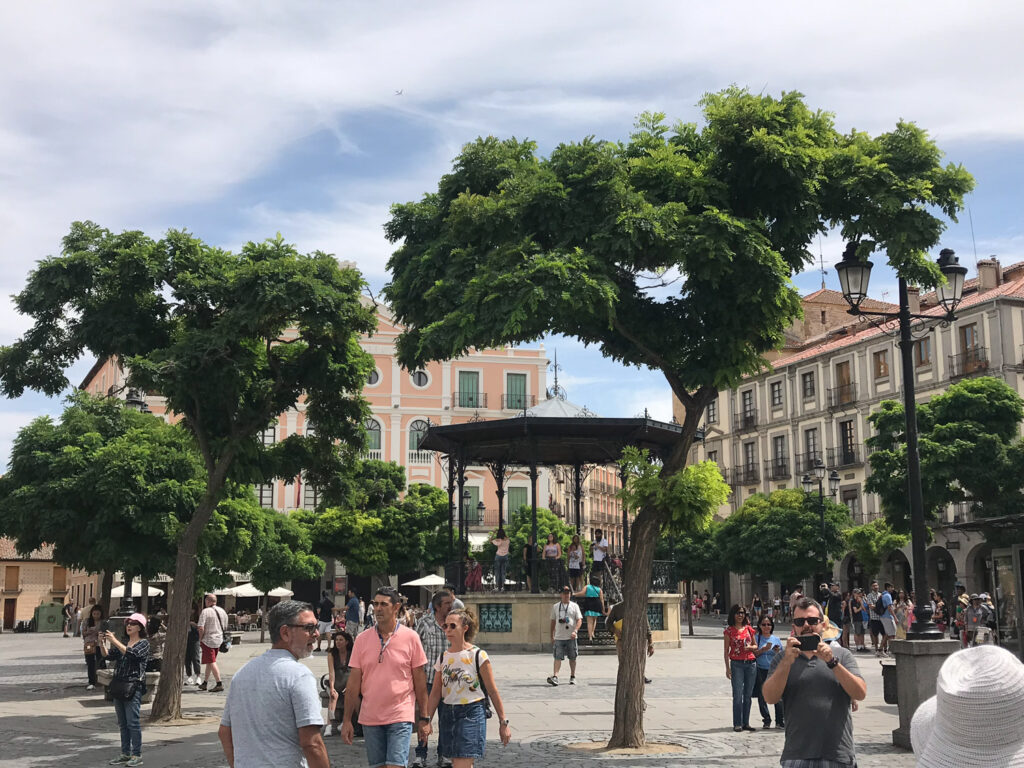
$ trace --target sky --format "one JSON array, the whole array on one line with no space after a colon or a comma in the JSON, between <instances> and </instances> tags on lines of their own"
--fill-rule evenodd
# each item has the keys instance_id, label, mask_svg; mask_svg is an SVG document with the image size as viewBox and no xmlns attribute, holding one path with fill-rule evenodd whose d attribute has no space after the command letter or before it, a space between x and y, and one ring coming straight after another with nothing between
<instances>
[{"instance_id":1,"label":"sky","mask_svg":"<svg viewBox=\"0 0 1024 768\"><path fill-rule=\"evenodd\" d=\"M132 2L7 3L0 7L0 342L9 345L29 327L12 302L36 261L56 253L72 221L90 219L112 230L140 229L157 238L169 228L185 228L207 241L230 249L280 233L302 251L323 250L356 263L375 292L387 282L386 263L392 249L382 231L391 203L413 200L434 189L462 145L480 135L531 137L544 155L561 142L585 138L625 139L638 113L661 110L672 120L698 121L700 96L736 84L757 92L801 91L810 106L834 112L838 128L880 133L906 118L928 129L950 162L962 163L977 180L966 211L942 238L974 275L975 259L995 255L1005 265L1024 259L1024 103L1019 80L1024 67L1024 6L1007 2L829 3L532 2L498 3L444 2ZM571 400L604 416L671 415L671 394L659 373L623 368L571 339L547 338L544 348L559 355L559 380ZM34 416L60 413L61 400L30 394L0 402L0 469L6 465L12 439ZM844 245L833 235L819 242L828 288L839 288L832 268ZM871 294L894 301L895 278L876 268ZM803 294L819 289L823 277L816 268L794 278ZM68 374L77 384L94 361L83 358Z\"/></svg>"}]
</instances>

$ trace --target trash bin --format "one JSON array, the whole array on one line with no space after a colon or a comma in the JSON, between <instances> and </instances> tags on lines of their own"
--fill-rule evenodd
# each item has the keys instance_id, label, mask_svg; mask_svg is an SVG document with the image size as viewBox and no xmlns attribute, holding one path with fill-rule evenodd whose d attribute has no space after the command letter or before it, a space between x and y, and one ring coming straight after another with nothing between
<instances>
[{"instance_id":1,"label":"trash bin","mask_svg":"<svg viewBox=\"0 0 1024 768\"><path fill-rule=\"evenodd\" d=\"M886 704L898 704L897 671L895 661L880 661L882 669L883 697Z\"/></svg>"},{"instance_id":2,"label":"trash bin","mask_svg":"<svg viewBox=\"0 0 1024 768\"><path fill-rule=\"evenodd\" d=\"M60 603L54 603L43 603L36 607L34 616L36 631L41 632L59 632L63 631L63 605Z\"/></svg>"}]
</instances>

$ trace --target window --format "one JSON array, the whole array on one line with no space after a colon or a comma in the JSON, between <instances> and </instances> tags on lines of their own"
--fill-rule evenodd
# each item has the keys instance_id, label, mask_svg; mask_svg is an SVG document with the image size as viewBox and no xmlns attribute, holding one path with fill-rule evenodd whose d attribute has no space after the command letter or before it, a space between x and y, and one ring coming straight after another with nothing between
<instances>
[{"instance_id":1,"label":"window","mask_svg":"<svg viewBox=\"0 0 1024 768\"><path fill-rule=\"evenodd\" d=\"M773 407L779 407L783 405L782 382L774 382L770 384L770 389L771 403Z\"/></svg>"},{"instance_id":2,"label":"window","mask_svg":"<svg viewBox=\"0 0 1024 768\"><path fill-rule=\"evenodd\" d=\"M966 352L974 349L979 346L979 338L977 328L977 324L973 323L972 324L961 326L959 331L961 351Z\"/></svg>"},{"instance_id":3,"label":"window","mask_svg":"<svg viewBox=\"0 0 1024 768\"><path fill-rule=\"evenodd\" d=\"M808 457L812 459L817 457L819 452L818 435L818 428L811 428L804 431L804 435L805 449Z\"/></svg>"},{"instance_id":4,"label":"window","mask_svg":"<svg viewBox=\"0 0 1024 768\"><path fill-rule=\"evenodd\" d=\"M707 409L707 423L718 423L717 404L717 400L713 400L708 404Z\"/></svg>"},{"instance_id":5,"label":"window","mask_svg":"<svg viewBox=\"0 0 1024 768\"><path fill-rule=\"evenodd\" d=\"M67 590L67 572L65 568L61 566L53 566L52 589L55 592L63 592Z\"/></svg>"},{"instance_id":6,"label":"window","mask_svg":"<svg viewBox=\"0 0 1024 768\"><path fill-rule=\"evenodd\" d=\"M363 424L367 434L367 444L368 450L375 450L379 451L381 448L381 425L374 419L370 418Z\"/></svg>"},{"instance_id":7,"label":"window","mask_svg":"<svg viewBox=\"0 0 1024 768\"><path fill-rule=\"evenodd\" d=\"M277 427L276 425L272 425L261 432L260 437L260 441L263 446L270 446L276 442L276 433Z\"/></svg>"},{"instance_id":8,"label":"window","mask_svg":"<svg viewBox=\"0 0 1024 768\"><path fill-rule=\"evenodd\" d=\"M742 410L744 416L748 416L752 414L754 409L753 393L752 389L741 392Z\"/></svg>"},{"instance_id":9,"label":"window","mask_svg":"<svg viewBox=\"0 0 1024 768\"><path fill-rule=\"evenodd\" d=\"M507 509L508 513L514 512L524 506L529 506L528 492L528 488L524 487L509 487L507 490Z\"/></svg>"},{"instance_id":10,"label":"window","mask_svg":"<svg viewBox=\"0 0 1024 768\"><path fill-rule=\"evenodd\" d=\"M427 386L429 382L429 377L426 371L422 370L416 370L409 375L414 385L421 388Z\"/></svg>"},{"instance_id":11,"label":"window","mask_svg":"<svg viewBox=\"0 0 1024 768\"><path fill-rule=\"evenodd\" d=\"M824 325L827 321L827 317L826 312L825 310L821 310L820 313L820 322Z\"/></svg>"},{"instance_id":12,"label":"window","mask_svg":"<svg viewBox=\"0 0 1024 768\"><path fill-rule=\"evenodd\" d=\"M314 510L318 506L319 500L319 489L311 483L303 481L303 495L302 508L308 510Z\"/></svg>"},{"instance_id":13,"label":"window","mask_svg":"<svg viewBox=\"0 0 1024 768\"><path fill-rule=\"evenodd\" d=\"M839 422L840 436L841 462L845 466L856 462L855 451L854 422L850 420Z\"/></svg>"},{"instance_id":14,"label":"window","mask_svg":"<svg viewBox=\"0 0 1024 768\"><path fill-rule=\"evenodd\" d=\"M4 589L7 591L18 591L20 588L20 566L5 566L5 576Z\"/></svg>"},{"instance_id":15,"label":"window","mask_svg":"<svg viewBox=\"0 0 1024 768\"><path fill-rule=\"evenodd\" d=\"M743 460L744 466L748 468L754 466L756 459L756 443L753 441L743 443Z\"/></svg>"},{"instance_id":16,"label":"window","mask_svg":"<svg viewBox=\"0 0 1024 768\"><path fill-rule=\"evenodd\" d=\"M914 357L915 367L925 367L931 365L931 338L927 337L919 340L914 344Z\"/></svg>"},{"instance_id":17,"label":"window","mask_svg":"<svg viewBox=\"0 0 1024 768\"><path fill-rule=\"evenodd\" d=\"M841 501L850 511L851 518L855 524L863 524L860 497L857 488L853 489L844 489L841 494Z\"/></svg>"},{"instance_id":18,"label":"window","mask_svg":"<svg viewBox=\"0 0 1024 768\"><path fill-rule=\"evenodd\" d=\"M712 451L707 451L707 460L713 462L717 464L718 460L718 450Z\"/></svg>"},{"instance_id":19,"label":"window","mask_svg":"<svg viewBox=\"0 0 1024 768\"><path fill-rule=\"evenodd\" d=\"M774 436L772 440L772 455L775 460L784 460L786 457L786 439L785 435Z\"/></svg>"},{"instance_id":20,"label":"window","mask_svg":"<svg viewBox=\"0 0 1024 768\"><path fill-rule=\"evenodd\" d=\"M801 378L803 398L811 398L815 396L815 379L814 372L807 372L802 374Z\"/></svg>"},{"instance_id":21,"label":"window","mask_svg":"<svg viewBox=\"0 0 1024 768\"><path fill-rule=\"evenodd\" d=\"M410 445L409 447L411 451L418 451L421 442L425 436L429 426L425 420L416 419L410 426Z\"/></svg>"},{"instance_id":22,"label":"window","mask_svg":"<svg viewBox=\"0 0 1024 768\"><path fill-rule=\"evenodd\" d=\"M880 379L889 377L889 350L881 350L873 353L873 363L874 379Z\"/></svg>"},{"instance_id":23,"label":"window","mask_svg":"<svg viewBox=\"0 0 1024 768\"><path fill-rule=\"evenodd\" d=\"M274 484L272 483L257 485L256 488L256 493L258 502L261 507L270 509L274 508L274 502L273 498L274 494Z\"/></svg>"},{"instance_id":24,"label":"window","mask_svg":"<svg viewBox=\"0 0 1024 768\"><path fill-rule=\"evenodd\" d=\"M379 372L376 368L370 372L367 378L367 386L374 386L380 382L381 377Z\"/></svg>"},{"instance_id":25,"label":"window","mask_svg":"<svg viewBox=\"0 0 1024 768\"><path fill-rule=\"evenodd\" d=\"M518 410L524 410L528 407L527 396L527 375L523 373L506 373L506 400L505 407L509 409Z\"/></svg>"},{"instance_id":26,"label":"window","mask_svg":"<svg viewBox=\"0 0 1024 768\"><path fill-rule=\"evenodd\" d=\"M458 390L456 394L456 403L458 407L467 408L477 408L484 407L480 391L480 376L478 372L474 371L458 371Z\"/></svg>"}]
</instances>

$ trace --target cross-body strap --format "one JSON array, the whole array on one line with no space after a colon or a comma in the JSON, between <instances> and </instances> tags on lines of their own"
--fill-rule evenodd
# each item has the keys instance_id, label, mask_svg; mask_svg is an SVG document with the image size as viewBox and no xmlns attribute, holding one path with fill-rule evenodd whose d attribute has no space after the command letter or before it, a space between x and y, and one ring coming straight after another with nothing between
<instances>
[{"instance_id":1,"label":"cross-body strap","mask_svg":"<svg viewBox=\"0 0 1024 768\"><path fill-rule=\"evenodd\" d=\"M221 620L219 606L213 606L213 609L219 625L220 625L222 631L222 635L226 633L224 622Z\"/></svg>"},{"instance_id":2,"label":"cross-body strap","mask_svg":"<svg viewBox=\"0 0 1024 768\"><path fill-rule=\"evenodd\" d=\"M490 704L488 691L480 673L480 662L479 658L480 652L480 648L478 647L475 653L475 662L477 675L485 700L485 705L489 708Z\"/></svg>"}]
</instances>

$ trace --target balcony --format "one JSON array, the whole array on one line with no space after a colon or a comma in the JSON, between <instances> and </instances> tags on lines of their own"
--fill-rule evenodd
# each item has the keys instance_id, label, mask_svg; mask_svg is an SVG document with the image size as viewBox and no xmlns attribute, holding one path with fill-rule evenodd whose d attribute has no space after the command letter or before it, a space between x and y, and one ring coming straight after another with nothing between
<instances>
[{"instance_id":1,"label":"balcony","mask_svg":"<svg viewBox=\"0 0 1024 768\"><path fill-rule=\"evenodd\" d=\"M429 465L433 460L434 455L431 451L409 450L407 465Z\"/></svg>"},{"instance_id":2,"label":"balcony","mask_svg":"<svg viewBox=\"0 0 1024 768\"><path fill-rule=\"evenodd\" d=\"M856 402L856 385L853 383L845 383L837 387L828 389L828 406L829 410L835 410L844 408Z\"/></svg>"},{"instance_id":3,"label":"balcony","mask_svg":"<svg viewBox=\"0 0 1024 768\"><path fill-rule=\"evenodd\" d=\"M362 453L361 457L365 460L374 460L378 461L382 460L382 449L368 449Z\"/></svg>"},{"instance_id":4,"label":"balcony","mask_svg":"<svg viewBox=\"0 0 1024 768\"><path fill-rule=\"evenodd\" d=\"M507 410L523 411L536 405L536 396L529 394L505 394L501 396L501 409Z\"/></svg>"},{"instance_id":5,"label":"balcony","mask_svg":"<svg viewBox=\"0 0 1024 768\"><path fill-rule=\"evenodd\" d=\"M859 446L849 446L840 448L828 448L826 466L833 468L841 468L845 467L858 466L864 463Z\"/></svg>"},{"instance_id":6,"label":"balcony","mask_svg":"<svg viewBox=\"0 0 1024 768\"><path fill-rule=\"evenodd\" d=\"M733 485L746 485L758 483L760 479L759 467L755 464L747 464L734 467L732 475Z\"/></svg>"},{"instance_id":7,"label":"balcony","mask_svg":"<svg viewBox=\"0 0 1024 768\"><path fill-rule=\"evenodd\" d=\"M453 393L452 398L452 408L461 408L474 409L487 408L487 394L475 391L469 391L461 392L462 391Z\"/></svg>"},{"instance_id":8,"label":"balcony","mask_svg":"<svg viewBox=\"0 0 1024 768\"><path fill-rule=\"evenodd\" d=\"M795 470L797 475L801 475L813 471L817 462L823 460L823 456L821 451L810 451L796 455Z\"/></svg>"},{"instance_id":9,"label":"balcony","mask_svg":"<svg viewBox=\"0 0 1024 768\"><path fill-rule=\"evenodd\" d=\"M764 465L765 478L768 480L780 480L789 479L791 476L790 462L787 456L765 460Z\"/></svg>"},{"instance_id":10,"label":"balcony","mask_svg":"<svg viewBox=\"0 0 1024 768\"><path fill-rule=\"evenodd\" d=\"M949 355L949 367L951 379L969 376L985 372L989 369L988 348L975 347L955 355Z\"/></svg>"},{"instance_id":11,"label":"balcony","mask_svg":"<svg viewBox=\"0 0 1024 768\"><path fill-rule=\"evenodd\" d=\"M754 430L757 426L757 412L755 408L751 408L742 412L734 414L734 422L736 430L740 432Z\"/></svg>"}]
</instances>

